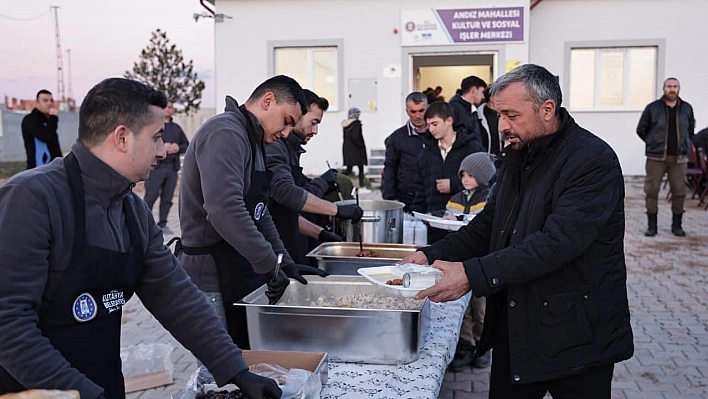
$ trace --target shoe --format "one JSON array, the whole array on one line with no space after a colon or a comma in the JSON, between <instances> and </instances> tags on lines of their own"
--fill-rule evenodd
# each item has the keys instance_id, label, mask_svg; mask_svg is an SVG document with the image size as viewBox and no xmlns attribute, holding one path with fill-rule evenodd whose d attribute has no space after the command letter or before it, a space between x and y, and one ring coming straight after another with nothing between
<instances>
[{"instance_id":1,"label":"shoe","mask_svg":"<svg viewBox=\"0 0 708 399\"><path fill-rule=\"evenodd\" d=\"M475 358L472 364L473 369L474 368L485 368L489 366L491 358L490 351L488 351L476 358Z\"/></svg>"},{"instance_id":2,"label":"shoe","mask_svg":"<svg viewBox=\"0 0 708 399\"><path fill-rule=\"evenodd\" d=\"M682 213L673 213L672 216L672 222L671 229L672 233L676 236L682 237L686 235L685 231L682 228Z\"/></svg>"},{"instance_id":3,"label":"shoe","mask_svg":"<svg viewBox=\"0 0 708 399\"><path fill-rule=\"evenodd\" d=\"M655 213L647 213L648 224L648 228L647 229L644 233L645 236L649 237L656 236L658 231L657 226L657 214Z\"/></svg>"},{"instance_id":4,"label":"shoe","mask_svg":"<svg viewBox=\"0 0 708 399\"><path fill-rule=\"evenodd\" d=\"M161 226L161 228L164 236L165 235L171 235L175 233L169 228L169 227L165 225L166 226Z\"/></svg>"},{"instance_id":5,"label":"shoe","mask_svg":"<svg viewBox=\"0 0 708 399\"><path fill-rule=\"evenodd\" d=\"M448 370L452 372L458 372L462 371L468 367L470 367L474 359L475 347L467 341L461 339L458 343L456 350L455 355L452 361L448 366Z\"/></svg>"}]
</instances>

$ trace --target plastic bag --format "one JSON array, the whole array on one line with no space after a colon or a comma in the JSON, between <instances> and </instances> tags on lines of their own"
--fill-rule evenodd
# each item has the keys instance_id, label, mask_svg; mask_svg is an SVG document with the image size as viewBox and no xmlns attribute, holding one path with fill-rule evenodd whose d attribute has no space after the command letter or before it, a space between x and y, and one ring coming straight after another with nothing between
<instances>
[{"instance_id":1,"label":"plastic bag","mask_svg":"<svg viewBox=\"0 0 708 399\"><path fill-rule=\"evenodd\" d=\"M289 370L276 365L261 363L250 365L249 371L262 376L273 379L276 381L283 392L281 399L319 399L322 387L321 381L318 375L306 370L293 368ZM218 387L215 383L214 378L204 366L200 366L192 375L186 385L185 390L177 392L170 397L173 399L195 399L198 394L205 393L210 390L232 390L236 389L236 385L230 384L223 387Z\"/></svg>"},{"instance_id":2,"label":"plastic bag","mask_svg":"<svg viewBox=\"0 0 708 399\"><path fill-rule=\"evenodd\" d=\"M129 380L133 377L149 374L159 373L164 372L171 384L174 368L170 357L173 350L173 346L169 344L139 344L121 348L120 355L122 363L122 369L125 379ZM146 389L140 387L135 390Z\"/></svg>"}]
</instances>

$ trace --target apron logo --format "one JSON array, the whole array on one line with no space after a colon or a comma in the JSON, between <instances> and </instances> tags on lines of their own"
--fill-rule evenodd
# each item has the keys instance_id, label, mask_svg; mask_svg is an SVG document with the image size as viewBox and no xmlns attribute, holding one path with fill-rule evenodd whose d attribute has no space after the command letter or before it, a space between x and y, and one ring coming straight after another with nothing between
<instances>
[{"instance_id":1,"label":"apron logo","mask_svg":"<svg viewBox=\"0 0 708 399\"><path fill-rule=\"evenodd\" d=\"M124 304L125 306L124 292L116 290L112 290L110 293L103 295L102 299L104 307L111 313L114 311L121 309Z\"/></svg>"},{"instance_id":2,"label":"apron logo","mask_svg":"<svg viewBox=\"0 0 708 399\"><path fill-rule=\"evenodd\" d=\"M254 218L257 222L261 218L265 210L265 206L263 202L259 202L256 206L254 212Z\"/></svg>"},{"instance_id":3,"label":"apron logo","mask_svg":"<svg viewBox=\"0 0 708 399\"><path fill-rule=\"evenodd\" d=\"M97 312L97 308L96 303L93 297L88 293L83 293L78 296L74 302L72 311L75 319L80 322L86 322L92 320L96 316Z\"/></svg>"}]
</instances>

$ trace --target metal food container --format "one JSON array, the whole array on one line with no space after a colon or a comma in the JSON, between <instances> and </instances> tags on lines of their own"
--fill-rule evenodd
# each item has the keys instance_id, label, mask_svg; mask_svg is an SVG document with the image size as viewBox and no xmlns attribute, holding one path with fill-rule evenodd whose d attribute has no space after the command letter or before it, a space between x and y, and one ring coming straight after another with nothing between
<instances>
[{"instance_id":1,"label":"metal food container","mask_svg":"<svg viewBox=\"0 0 708 399\"><path fill-rule=\"evenodd\" d=\"M344 242L336 242L334 243L324 243L320 245L307 254L307 257L316 258L318 267L334 275L357 275L357 269L363 267L385 266L393 264L416 251L418 247L414 245L400 244L363 244L363 249L374 253L376 257L358 257L360 250L358 243Z\"/></svg>"},{"instance_id":2,"label":"metal food container","mask_svg":"<svg viewBox=\"0 0 708 399\"><path fill-rule=\"evenodd\" d=\"M430 316L429 300L425 299L420 306L414 309L402 310L369 309L313 306L313 302L321 299L332 301L344 296L357 294L391 296L359 276L331 276L324 278L317 276L306 276L308 282L307 286L292 280L278 304L269 306L264 285L244 298L241 302L234 305L246 307L249 338L251 349L263 350L327 352L331 362L361 362L373 364L406 364L417 360L418 353L429 330Z\"/></svg>"},{"instance_id":3,"label":"metal food container","mask_svg":"<svg viewBox=\"0 0 708 399\"><path fill-rule=\"evenodd\" d=\"M353 224L350 219L345 219L334 216L333 231L343 237L344 241L353 242L359 242L361 234L361 240L365 243L403 243L403 210L405 204L397 201L383 200L362 200L358 202L363 211L363 215L359 223ZM337 205L342 204L346 205L357 204L356 200L335 201Z\"/></svg>"}]
</instances>

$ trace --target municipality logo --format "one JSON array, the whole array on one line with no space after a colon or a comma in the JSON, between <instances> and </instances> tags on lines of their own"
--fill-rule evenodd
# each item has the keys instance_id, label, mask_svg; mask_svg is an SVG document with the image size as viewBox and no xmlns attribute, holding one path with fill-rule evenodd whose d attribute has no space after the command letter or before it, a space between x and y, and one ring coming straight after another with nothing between
<instances>
[{"instance_id":1,"label":"municipality logo","mask_svg":"<svg viewBox=\"0 0 708 399\"><path fill-rule=\"evenodd\" d=\"M256 206L254 210L254 218L256 221L260 220L265 210L265 206L263 202L259 202Z\"/></svg>"},{"instance_id":2,"label":"municipality logo","mask_svg":"<svg viewBox=\"0 0 708 399\"><path fill-rule=\"evenodd\" d=\"M80 322L86 322L91 320L95 317L97 313L97 309L96 302L92 296L88 293L83 293L78 296L74 302L72 311L75 319Z\"/></svg>"},{"instance_id":3,"label":"municipality logo","mask_svg":"<svg viewBox=\"0 0 708 399\"><path fill-rule=\"evenodd\" d=\"M102 296L102 301L104 306L108 311L110 313L117 310L121 309L125 304L124 294L123 291L113 290L111 292Z\"/></svg>"}]
</instances>

